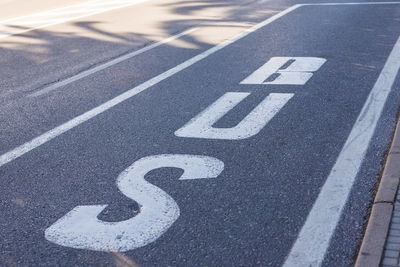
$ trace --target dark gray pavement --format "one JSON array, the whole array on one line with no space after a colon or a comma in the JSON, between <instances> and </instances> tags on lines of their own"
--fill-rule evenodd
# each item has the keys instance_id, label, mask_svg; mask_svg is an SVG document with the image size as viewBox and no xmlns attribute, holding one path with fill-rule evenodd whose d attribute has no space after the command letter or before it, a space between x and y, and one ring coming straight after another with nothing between
<instances>
[{"instance_id":1,"label":"dark gray pavement","mask_svg":"<svg viewBox=\"0 0 400 267\"><path fill-rule=\"evenodd\" d=\"M148 89L16 159L0 167L0 264L14 266L107 266L125 263L149 266L255 266L281 266L289 253L367 98L400 34L400 5L340 5L336 6L303 6L282 17ZM76 59L67 55L61 58L69 37L66 33L59 41L61 51L55 54L57 63L36 68L35 63L25 64L26 55L12 49L0 49L2 58L18 58L11 67L7 61L0 86L0 150L2 154L89 110L210 48L213 44L182 37L191 47L166 44L39 97L28 97L30 93L61 76L59 71L50 72L65 65L65 76L89 66L88 61L83 59L79 68L70 67ZM45 240L44 231L76 206L110 204L98 217L102 221L117 222L141 215L138 203L122 194L117 187L117 176L140 158L160 154L188 154L214 157L224 162L224 171L214 179L177 180L183 171L173 168L164 168L150 172L145 179L160 188L173 198L180 208L180 216L161 237L146 246L125 252L101 252L60 246ZM400 101L400 80L397 76L368 150L324 259L322 266L352 266L356 257L386 151L391 140ZM173 133L227 92L250 92L249 96L213 126L221 128L234 127L270 93L290 93L295 95L258 134L244 140L217 140L177 137ZM272 57L319 57L327 60L305 85L247 85L239 83ZM97 39L70 40L74 47L79 44L93 52L85 55L100 62L128 50L131 44L114 43L102 46ZM295 3L254 3L249 6L246 14L237 13L230 20L244 22L251 10L259 10L257 17L246 21L256 23ZM38 35L38 39L54 40L60 37L45 29L30 33ZM167 31L176 33L189 27L171 23ZM223 5L233 5L233 9L239 10L238 3L225 1ZM260 5L273 12L260 14ZM24 74L24 79L17 79L18 69ZM33 76L39 77L34 85L29 82ZM95 52L101 48L105 53Z\"/></svg>"}]
</instances>

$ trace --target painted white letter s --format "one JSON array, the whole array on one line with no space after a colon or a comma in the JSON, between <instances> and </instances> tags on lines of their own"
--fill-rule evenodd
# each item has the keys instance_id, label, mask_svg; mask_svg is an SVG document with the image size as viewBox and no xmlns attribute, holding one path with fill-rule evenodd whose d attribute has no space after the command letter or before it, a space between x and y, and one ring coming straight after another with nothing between
<instances>
[{"instance_id":1,"label":"painted white letter s","mask_svg":"<svg viewBox=\"0 0 400 267\"><path fill-rule=\"evenodd\" d=\"M176 221L180 214L178 205L169 195L159 188L147 182L144 178L147 173L158 168L167 167L179 168L185 170L179 180L209 178L216 178L224 168L223 162L213 157L193 155L163 154L141 158L121 173L118 178L117 183L119 189L124 195L136 201L140 207L140 213L128 220L117 222L109 222L101 221L97 217L108 205L78 206L46 229L45 234L46 239L59 245L75 248L102 251L126 251L147 245L157 239Z\"/></svg>"}]
</instances>

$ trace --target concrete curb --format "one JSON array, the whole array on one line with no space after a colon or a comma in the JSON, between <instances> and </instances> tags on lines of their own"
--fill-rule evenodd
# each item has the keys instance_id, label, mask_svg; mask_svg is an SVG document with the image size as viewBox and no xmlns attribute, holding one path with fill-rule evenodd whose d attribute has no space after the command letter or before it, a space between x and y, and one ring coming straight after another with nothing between
<instances>
[{"instance_id":1,"label":"concrete curb","mask_svg":"<svg viewBox=\"0 0 400 267\"><path fill-rule=\"evenodd\" d=\"M395 134L390 149L384 169L382 177L372 208L366 231L355 265L357 267L376 267L380 265L389 228L391 221L393 209L400 177L400 120L399 120L396 127Z\"/></svg>"}]
</instances>

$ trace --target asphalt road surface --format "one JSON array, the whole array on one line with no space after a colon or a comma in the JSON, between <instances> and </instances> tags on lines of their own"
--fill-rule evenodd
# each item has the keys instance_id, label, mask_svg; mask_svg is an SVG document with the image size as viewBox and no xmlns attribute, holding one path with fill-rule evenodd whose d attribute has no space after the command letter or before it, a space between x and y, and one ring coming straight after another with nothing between
<instances>
[{"instance_id":1,"label":"asphalt road surface","mask_svg":"<svg viewBox=\"0 0 400 267\"><path fill-rule=\"evenodd\" d=\"M66 1L38 1L34 4L2 0L0 7L0 265L13 266L351 266L355 261L400 106L400 2L259 1L178 1L174 0Z\"/></svg>"}]
</instances>

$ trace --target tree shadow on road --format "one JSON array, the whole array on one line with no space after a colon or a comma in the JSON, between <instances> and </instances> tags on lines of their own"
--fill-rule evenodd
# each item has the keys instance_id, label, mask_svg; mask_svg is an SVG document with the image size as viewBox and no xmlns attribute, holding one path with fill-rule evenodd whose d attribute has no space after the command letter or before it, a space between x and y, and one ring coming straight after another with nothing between
<instances>
[{"instance_id":1,"label":"tree shadow on road","mask_svg":"<svg viewBox=\"0 0 400 267\"><path fill-rule=\"evenodd\" d=\"M17 98L27 92L31 92L50 84L64 79L108 60L138 49L193 27L211 28L209 27L228 28L240 25L244 28L278 11L282 6L272 10L254 9L254 1L239 2L225 1L212 1L178 1L166 3L154 3L155 8L162 15L168 14L168 19L156 18L147 32L143 29L147 25L140 25L140 18L132 18L132 31L128 32L121 30L113 32L111 21L85 21L66 23L68 26L51 30L47 28L39 29L0 39L0 62L2 69L0 83L0 103ZM204 38L200 39L191 34L180 37L180 49L187 49L199 51L216 44ZM173 46L177 44L171 42L163 46ZM24 27L16 26L20 30L24 30Z\"/></svg>"}]
</instances>

